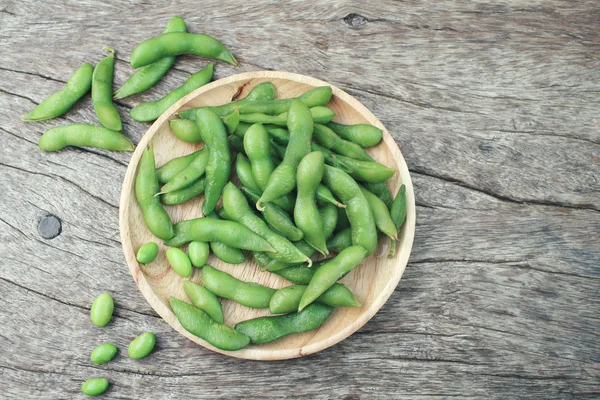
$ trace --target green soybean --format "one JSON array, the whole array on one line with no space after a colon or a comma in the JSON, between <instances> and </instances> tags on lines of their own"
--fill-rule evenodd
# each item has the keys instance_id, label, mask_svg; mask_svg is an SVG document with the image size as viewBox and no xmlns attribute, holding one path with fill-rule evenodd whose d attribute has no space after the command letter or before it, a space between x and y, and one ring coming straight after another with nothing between
<instances>
[{"instance_id":1,"label":"green soybean","mask_svg":"<svg viewBox=\"0 0 600 400\"><path fill-rule=\"evenodd\" d=\"M367 181L364 185L369 191L376 195L379 199L383 201L390 210L393 201L388 187L385 182L375 183L368 183Z\"/></svg>"},{"instance_id":2,"label":"green soybean","mask_svg":"<svg viewBox=\"0 0 600 400\"><path fill-rule=\"evenodd\" d=\"M139 122L147 122L156 120L170 107L186 95L210 82L213 76L214 64L212 63L200 71L192 75L180 86L159 100L143 103L131 109L130 114L133 119Z\"/></svg>"},{"instance_id":3,"label":"green soybean","mask_svg":"<svg viewBox=\"0 0 600 400\"><path fill-rule=\"evenodd\" d=\"M224 298L230 299L238 303L251 308L268 308L270 300L276 290L259 284L246 282L239 280L228 274L206 264L202 269L202 281L205 287L217 296Z\"/></svg>"},{"instance_id":4,"label":"green soybean","mask_svg":"<svg viewBox=\"0 0 600 400\"><path fill-rule=\"evenodd\" d=\"M220 60L231 64L237 67L237 62L229 50L218 40L208 35L187 33L174 32L165 34L147 40L143 42L134 49L130 58L131 64L133 68L142 67L157 61L165 57L171 57L183 54L193 54L204 57Z\"/></svg>"},{"instance_id":5,"label":"green soybean","mask_svg":"<svg viewBox=\"0 0 600 400\"><path fill-rule=\"evenodd\" d=\"M197 155L204 150L201 149L190 154L172 159L156 170L157 178L160 184L164 184L171 180L178 173L189 165L197 156Z\"/></svg>"},{"instance_id":6,"label":"green soybean","mask_svg":"<svg viewBox=\"0 0 600 400\"><path fill-rule=\"evenodd\" d=\"M340 231L327 241L327 247L331 250L339 253L343 250L351 246L352 246L352 229L349 227Z\"/></svg>"},{"instance_id":7,"label":"green soybean","mask_svg":"<svg viewBox=\"0 0 600 400\"><path fill-rule=\"evenodd\" d=\"M276 116L272 116L260 113L244 114L240 114L240 121L242 122L255 124L255 123L279 125L286 126L287 122L288 113L286 112ZM335 117L335 113L327 107L318 106L316 107L310 108L310 113L314 123L325 123L330 121Z\"/></svg>"},{"instance_id":8,"label":"green soybean","mask_svg":"<svg viewBox=\"0 0 600 400\"><path fill-rule=\"evenodd\" d=\"M193 241L189 244L188 249L188 255L192 265L196 267L201 267L205 265L208 259L210 252L210 248L208 243L204 242Z\"/></svg>"},{"instance_id":9,"label":"green soybean","mask_svg":"<svg viewBox=\"0 0 600 400\"><path fill-rule=\"evenodd\" d=\"M192 143L199 143L203 142L201 135L194 121L185 119L173 119L168 122L174 135L180 139L185 142Z\"/></svg>"},{"instance_id":10,"label":"green soybean","mask_svg":"<svg viewBox=\"0 0 600 400\"><path fill-rule=\"evenodd\" d=\"M133 151L135 147L127 138L118 132L103 127L84 124L74 124L70 125L56 127L47 131L40 137L39 144L40 149L46 151L55 151L60 150L68 146L76 146L91 147L109 150L120 151Z\"/></svg>"},{"instance_id":11,"label":"green soybean","mask_svg":"<svg viewBox=\"0 0 600 400\"><path fill-rule=\"evenodd\" d=\"M262 124L254 124L246 131L243 138L244 148L251 164L252 173L260 190L264 190L268 182L268 180L275 168L275 165L271 157L270 151L271 147L270 142L269 135Z\"/></svg>"},{"instance_id":12,"label":"green soybean","mask_svg":"<svg viewBox=\"0 0 600 400\"><path fill-rule=\"evenodd\" d=\"M215 347L222 350L232 351L239 350L245 347L250 343L250 339L245 335L225 325L217 323L203 311L175 298L170 297L170 304L173 311L182 327L192 334L206 341Z\"/></svg>"},{"instance_id":13,"label":"green soybean","mask_svg":"<svg viewBox=\"0 0 600 400\"><path fill-rule=\"evenodd\" d=\"M91 361L96 364L104 364L108 362L113 359L116 355L118 350L114 344L106 343L95 347L90 356Z\"/></svg>"},{"instance_id":14,"label":"green soybean","mask_svg":"<svg viewBox=\"0 0 600 400\"><path fill-rule=\"evenodd\" d=\"M367 124L345 125L334 122L329 122L327 125L330 129L344 139L355 143L364 148L375 146L382 140L382 130L374 126Z\"/></svg>"},{"instance_id":15,"label":"green soybean","mask_svg":"<svg viewBox=\"0 0 600 400\"><path fill-rule=\"evenodd\" d=\"M240 115L238 110L236 109L230 114L222 118L223 124L225 125L227 133L231 135L234 133L238 126L240 122Z\"/></svg>"},{"instance_id":16,"label":"green soybean","mask_svg":"<svg viewBox=\"0 0 600 400\"><path fill-rule=\"evenodd\" d=\"M330 258L314 262L312 267L308 268L305 264L290 266L286 268L275 271L271 271L274 273L295 284L302 285L308 285L310 281L316 270L323 264L330 261L332 259Z\"/></svg>"},{"instance_id":17,"label":"green soybean","mask_svg":"<svg viewBox=\"0 0 600 400\"><path fill-rule=\"evenodd\" d=\"M215 295L210 291L204 287L191 281L184 281L184 290L194 307L195 307L203 311L216 322L220 324L224 324L224 316L221 304Z\"/></svg>"},{"instance_id":18,"label":"green soybean","mask_svg":"<svg viewBox=\"0 0 600 400\"><path fill-rule=\"evenodd\" d=\"M157 237L164 240L170 239L174 234L174 230L172 222L169 215L160 203L160 198L155 195L160 191L155 169L155 162L152 144L150 144L144 151L141 157L138 167L138 171L136 176L135 187L136 198L142 212L146 225L150 231Z\"/></svg>"},{"instance_id":19,"label":"green soybean","mask_svg":"<svg viewBox=\"0 0 600 400\"><path fill-rule=\"evenodd\" d=\"M192 265L190 260L187 254L178 248L169 248L166 252L167 259L170 265L177 275L183 277L187 277L191 276L192 272Z\"/></svg>"},{"instance_id":20,"label":"green soybean","mask_svg":"<svg viewBox=\"0 0 600 400\"><path fill-rule=\"evenodd\" d=\"M229 144L232 149L236 152L243 154L245 154L245 151L243 145L243 139L237 136L232 135L229 139Z\"/></svg>"},{"instance_id":21,"label":"green soybean","mask_svg":"<svg viewBox=\"0 0 600 400\"><path fill-rule=\"evenodd\" d=\"M390 210L391 217L393 221L396 228L396 232L399 233L402 226L406 218L406 186L402 184L397 193L392 203ZM391 243L390 250L387 258L392 258L395 252L396 242L394 239Z\"/></svg>"},{"instance_id":22,"label":"green soybean","mask_svg":"<svg viewBox=\"0 0 600 400\"><path fill-rule=\"evenodd\" d=\"M128 354L130 358L134 359L138 359L143 358L147 356L151 353L155 346L156 342L156 335L152 332L146 332L133 339L130 343L128 349Z\"/></svg>"},{"instance_id":23,"label":"green soybean","mask_svg":"<svg viewBox=\"0 0 600 400\"><path fill-rule=\"evenodd\" d=\"M109 385L109 381L105 378L90 378L84 382L81 389L83 394L90 396L98 396L102 394L107 390Z\"/></svg>"},{"instance_id":24,"label":"green soybean","mask_svg":"<svg viewBox=\"0 0 600 400\"><path fill-rule=\"evenodd\" d=\"M92 101L93 107L100 123L107 128L114 131L122 131L122 125L121 119L117 109L112 100L112 86L113 82L115 53L113 49L108 46L103 49L108 51L109 55L99 62L94 70L92 78Z\"/></svg>"},{"instance_id":25,"label":"green soybean","mask_svg":"<svg viewBox=\"0 0 600 400\"><path fill-rule=\"evenodd\" d=\"M154 62L139 69L130 76L120 89L115 92L114 99L124 98L144 91L155 85L164 75L168 71L175 61L175 57L165 57ZM184 20L180 17L174 15L168 23L163 33L178 32L186 32L187 28Z\"/></svg>"},{"instance_id":26,"label":"green soybean","mask_svg":"<svg viewBox=\"0 0 600 400\"><path fill-rule=\"evenodd\" d=\"M250 163L244 154L238 153L236 157L236 162L235 166L236 174L241 183L247 188L255 192L261 191L256 181L252 172L252 168Z\"/></svg>"},{"instance_id":27,"label":"green soybean","mask_svg":"<svg viewBox=\"0 0 600 400\"><path fill-rule=\"evenodd\" d=\"M331 165L341 169L357 180L370 183L383 183L395 174L395 170L375 161L362 161L339 155L334 156L336 157L326 159L326 162Z\"/></svg>"},{"instance_id":28,"label":"green soybean","mask_svg":"<svg viewBox=\"0 0 600 400\"><path fill-rule=\"evenodd\" d=\"M175 205L184 203L198 196L204 192L206 182L204 177L201 177L189 186L173 191L166 193L160 195L160 200L162 204L169 205Z\"/></svg>"},{"instance_id":29,"label":"green soybean","mask_svg":"<svg viewBox=\"0 0 600 400\"><path fill-rule=\"evenodd\" d=\"M225 244L221 242L215 241L210 242L210 248L214 255L222 261L232 264L239 264L245 261L246 258L243 252L237 248L232 247ZM213 212L205 216L205 218L219 219L216 212Z\"/></svg>"},{"instance_id":30,"label":"green soybean","mask_svg":"<svg viewBox=\"0 0 600 400\"><path fill-rule=\"evenodd\" d=\"M137 261L143 264L148 264L155 260L158 254L159 249L156 243L151 241L146 243L139 248L136 257Z\"/></svg>"},{"instance_id":31,"label":"green soybean","mask_svg":"<svg viewBox=\"0 0 600 400\"><path fill-rule=\"evenodd\" d=\"M300 311L313 302L329 288L346 274L361 263L367 255L367 250L360 246L351 246L341 252L335 257L328 262L320 266L313 276L306 290L302 296L298 309Z\"/></svg>"},{"instance_id":32,"label":"green soybean","mask_svg":"<svg viewBox=\"0 0 600 400\"><path fill-rule=\"evenodd\" d=\"M344 208L338 208L338 217L334 231L336 233L350 227L350 223Z\"/></svg>"},{"instance_id":33,"label":"green soybean","mask_svg":"<svg viewBox=\"0 0 600 400\"><path fill-rule=\"evenodd\" d=\"M288 111L293 101L298 100L305 104L309 108L320 106L324 106L328 104L332 95L332 89L328 85L311 89L295 99L289 99L257 101L249 102L240 106L239 108L240 114L245 114L258 113L270 115L277 115Z\"/></svg>"},{"instance_id":34,"label":"green soybean","mask_svg":"<svg viewBox=\"0 0 600 400\"><path fill-rule=\"evenodd\" d=\"M91 307L90 314L90 318L93 324L99 327L106 326L111 320L114 309L114 301L112 297L107 292L98 296L94 301Z\"/></svg>"},{"instance_id":35,"label":"green soybean","mask_svg":"<svg viewBox=\"0 0 600 400\"><path fill-rule=\"evenodd\" d=\"M379 230L392 239L397 240L397 231L396 226L390 215L390 212L385 204L378 197L361 186L360 188L362 192L369 204L373 213L376 226Z\"/></svg>"},{"instance_id":36,"label":"green soybean","mask_svg":"<svg viewBox=\"0 0 600 400\"><path fill-rule=\"evenodd\" d=\"M289 133L286 128L280 126L267 124L263 126L270 138L271 138L277 143L281 145L286 145L289 141ZM249 129L253 124L246 123L241 121L233 134L240 137L244 137Z\"/></svg>"},{"instance_id":37,"label":"green soybean","mask_svg":"<svg viewBox=\"0 0 600 400\"><path fill-rule=\"evenodd\" d=\"M355 159L365 161L373 161L373 160L362 147L352 142L342 139L329 128L326 126L316 122L314 129L313 136L316 141L323 146L341 155Z\"/></svg>"},{"instance_id":38,"label":"green soybean","mask_svg":"<svg viewBox=\"0 0 600 400\"><path fill-rule=\"evenodd\" d=\"M271 342L291 334L307 332L314 330L321 326L329 317L333 311L332 307L317 303L312 304L302 311L281 316L275 316L261 317L241 322L235 326L236 331L248 336L252 343L259 344Z\"/></svg>"},{"instance_id":39,"label":"green soybean","mask_svg":"<svg viewBox=\"0 0 600 400\"><path fill-rule=\"evenodd\" d=\"M176 174L174 177L161 187L159 194L172 192L189 186L199 179L205 172L207 167L209 156L209 152L200 150L197 154L196 158L185 168Z\"/></svg>"},{"instance_id":40,"label":"green soybean","mask_svg":"<svg viewBox=\"0 0 600 400\"><path fill-rule=\"evenodd\" d=\"M51 95L32 110L21 117L23 121L27 122L40 121L54 118L64 114L82 97L90 90L92 81L92 76L94 68L91 64L86 62L72 74L65 86L60 90Z\"/></svg>"},{"instance_id":41,"label":"green soybean","mask_svg":"<svg viewBox=\"0 0 600 400\"><path fill-rule=\"evenodd\" d=\"M272 314L285 314L297 311L301 299L307 288L305 285L293 285L278 290L271 299L269 309ZM315 302L327 305L333 307L360 307L360 304L351 291L344 285L336 283L320 295Z\"/></svg>"}]
</instances>

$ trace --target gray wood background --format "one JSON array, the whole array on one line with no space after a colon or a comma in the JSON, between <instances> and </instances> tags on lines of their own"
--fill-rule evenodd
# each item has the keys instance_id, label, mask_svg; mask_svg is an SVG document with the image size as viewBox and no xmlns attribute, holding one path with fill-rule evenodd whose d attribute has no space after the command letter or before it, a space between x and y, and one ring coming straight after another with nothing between
<instances>
[{"instance_id":1,"label":"gray wood background","mask_svg":"<svg viewBox=\"0 0 600 400\"><path fill-rule=\"evenodd\" d=\"M0 249L0 398L80 399L80 384L90 376L107 376L113 384L105 397L115 399L300 397L358 399L385 398L599 398L600 387L600 2L590 1L363 1L195 1L123 2L3 0L0 4ZM411 170L417 199L417 232L410 262L398 288L380 312L357 333L332 348L309 357L282 362L248 362L211 353L176 333L153 312L136 288L123 259L118 230L118 200L129 154L73 149L50 154L38 151L37 140L46 129L66 123L97 123L88 96L61 119L24 125L18 117L58 89L83 61L99 62L104 44L118 50L115 88L130 75L129 54L138 42L160 33L171 15L183 15L191 31L212 34L229 46L242 64L237 69L219 62L216 77L254 70L281 70L311 75L341 87L369 107L394 135ZM139 102L160 97L208 62L185 55L152 91L118 102L127 136L137 143L149 126L131 121L127 111ZM105 366L91 366L88 353L96 344L112 340L124 351L129 340L146 329L158 333L158 352L138 362L123 355ZM87 315L93 298L104 290L116 294L116 318L106 329L93 329ZM48 214L62 219L62 233L52 240L43 239L38 232L38 221Z\"/></svg>"}]
</instances>

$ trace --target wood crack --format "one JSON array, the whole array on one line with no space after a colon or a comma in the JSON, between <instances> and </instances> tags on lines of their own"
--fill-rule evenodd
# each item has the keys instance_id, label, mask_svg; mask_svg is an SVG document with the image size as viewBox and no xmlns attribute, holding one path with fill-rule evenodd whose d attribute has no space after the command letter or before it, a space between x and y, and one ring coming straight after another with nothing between
<instances>
[{"instance_id":1,"label":"wood crack","mask_svg":"<svg viewBox=\"0 0 600 400\"><path fill-rule=\"evenodd\" d=\"M1 70L22 74L39 77L45 79L61 83L66 84L66 81L65 81L48 76L33 72L18 70L2 67L0 67L0 71Z\"/></svg>"},{"instance_id":2,"label":"wood crack","mask_svg":"<svg viewBox=\"0 0 600 400\"><path fill-rule=\"evenodd\" d=\"M6 90L0 88L0 93L4 93L8 95L21 98L29 101L37 106L38 104L37 102L26 96L10 92Z\"/></svg>"}]
</instances>

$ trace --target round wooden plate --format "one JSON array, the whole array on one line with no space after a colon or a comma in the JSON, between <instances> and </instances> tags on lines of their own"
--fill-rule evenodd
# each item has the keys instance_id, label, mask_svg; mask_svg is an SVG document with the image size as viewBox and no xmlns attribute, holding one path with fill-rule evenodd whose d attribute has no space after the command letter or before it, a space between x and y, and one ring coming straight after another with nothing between
<instances>
[{"instance_id":1,"label":"round wooden plate","mask_svg":"<svg viewBox=\"0 0 600 400\"><path fill-rule=\"evenodd\" d=\"M340 342L360 328L382 307L400 281L411 251L415 226L415 207L413 189L408 169L400 151L394 140L378 119L365 107L350 95L327 83L310 77L284 72L263 71L243 73L213 82L186 96L164 113L150 128L142 139L132 157L123 182L120 203L120 231L124 253L132 275L139 289L150 304L163 319L183 335L203 346L220 353L241 358L260 360L277 360L298 357L314 353ZM388 238L381 237L377 251L341 281L350 288L362 305L360 308L340 308L317 330L302 334L294 334L269 344L253 345L236 352L222 351L184 330L168 306L169 295L189 302L183 290L183 280L168 265L165 255L166 247L146 229L134 192L135 175L142 152L149 143L153 143L157 167L173 158L190 153L201 146L183 142L173 135L168 120L175 118L177 111L194 107L223 104L246 95L256 84L271 81L277 89L277 98L295 97L316 86L330 85L334 95L328 106L336 113L335 121L347 124L368 123L383 129L383 142L367 150L376 160L399 171L388 183L393 195L402 183L406 184L407 218L400 235L401 239L394 259L387 258L390 242ZM274 288L280 288L291 284L277 275L262 271L249 257L246 263L238 265L225 264L212 255L208 263L244 281L256 282ZM226 324L232 326L241 321L270 314L268 309L257 310L248 308L228 300L222 301ZM166 208L174 222L200 217L202 196L183 204ZM141 265L136 260L135 253L140 246L149 241L159 242L160 252L155 261L148 265ZM196 268L190 280L201 283L201 270Z\"/></svg>"}]
</instances>

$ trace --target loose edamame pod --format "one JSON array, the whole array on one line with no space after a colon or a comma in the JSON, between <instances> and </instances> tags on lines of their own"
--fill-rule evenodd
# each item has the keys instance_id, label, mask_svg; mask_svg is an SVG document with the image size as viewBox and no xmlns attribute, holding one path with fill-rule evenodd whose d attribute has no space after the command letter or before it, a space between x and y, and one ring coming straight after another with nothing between
<instances>
[{"instance_id":1,"label":"loose edamame pod","mask_svg":"<svg viewBox=\"0 0 600 400\"><path fill-rule=\"evenodd\" d=\"M339 253L343 250L351 246L352 246L352 229L349 227L340 231L327 241L327 247L331 250Z\"/></svg>"},{"instance_id":2,"label":"loose edamame pod","mask_svg":"<svg viewBox=\"0 0 600 400\"><path fill-rule=\"evenodd\" d=\"M60 150L68 146L76 146L91 147L109 150L120 151L134 151L134 145L124 136L118 132L99 126L84 124L70 124L72 125L61 126L53 128L47 131L41 136L38 144L40 149L46 151L55 151Z\"/></svg>"},{"instance_id":3,"label":"loose edamame pod","mask_svg":"<svg viewBox=\"0 0 600 400\"><path fill-rule=\"evenodd\" d=\"M352 244L359 245L366 249L369 255L373 253L377 246L377 233L373 214L368 202L362 193L357 183L346 173L335 167L325 166L324 178L324 182L333 192L346 206L346 212L352 228Z\"/></svg>"},{"instance_id":4,"label":"loose edamame pod","mask_svg":"<svg viewBox=\"0 0 600 400\"><path fill-rule=\"evenodd\" d=\"M95 347L90 356L91 361L96 364L104 364L108 362L114 358L118 351L117 347L113 344L109 343L106 343Z\"/></svg>"},{"instance_id":5,"label":"loose edamame pod","mask_svg":"<svg viewBox=\"0 0 600 400\"><path fill-rule=\"evenodd\" d=\"M208 35L176 32L171 32L146 40L136 47L133 51L130 58L131 64L133 68L142 67L157 61L165 57L171 57L183 54L193 54L204 57L220 60L231 64L237 67L237 62L229 50L218 40Z\"/></svg>"},{"instance_id":6,"label":"loose edamame pod","mask_svg":"<svg viewBox=\"0 0 600 400\"><path fill-rule=\"evenodd\" d=\"M192 143L199 143L203 142L201 135L194 121L185 119L173 119L168 122L174 135L180 139L185 142Z\"/></svg>"},{"instance_id":7,"label":"loose edamame pod","mask_svg":"<svg viewBox=\"0 0 600 400\"><path fill-rule=\"evenodd\" d=\"M330 129L344 139L355 143L364 148L375 146L382 140L382 130L374 126L367 124L344 125L334 122L329 122L327 125Z\"/></svg>"},{"instance_id":8,"label":"loose edamame pod","mask_svg":"<svg viewBox=\"0 0 600 400\"><path fill-rule=\"evenodd\" d=\"M192 272L192 265L190 260L187 254L178 248L169 248L166 252L166 256L168 261L170 265L177 275L183 277L187 277L191 276Z\"/></svg>"},{"instance_id":9,"label":"loose edamame pod","mask_svg":"<svg viewBox=\"0 0 600 400\"><path fill-rule=\"evenodd\" d=\"M98 396L102 394L107 390L109 385L109 381L105 378L90 378L84 382L81 389L83 394L90 396Z\"/></svg>"},{"instance_id":10,"label":"loose edamame pod","mask_svg":"<svg viewBox=\"0 0 600 400\"><path fill-rule=\"evenodd\" d=\"M311 152L302 158L298 166L297 173L297 189L298 193L294 211L294 220L296 224L304 234L304 240L322 254L327 255L326 237L324 236L323 225L315 199L317 188L321 182L324 171L324 160L322 152Z\"/></svg>"},{"instance_id":11,"label":"loose edamame pod","mask_svg":"<svg viewBox=\"0 0 600 400\"><path fill-rule=\"evenodd\" d=\"M240 223L232 221L227 221L209 218L198 218L179 222L174 227L175 234L172 239L165 241L165 245L174 247L181 246L192 241L211 242L215 241L224 243L232 247L253 251L259 251L274 252L275 250L267 241Z\"/></svg>"},{"instance_id":12,"label":"loose edamame pod","mask_svg":"<svg viewBox=\"0 0 600 400\"><path fill-rule=\"evenodd\" d=\"M269 306L271 314L285 314L297 311L301 299L307 288L305 285L294 285L285 287L276 291L272 297ZM360 307L360 304L351 291L345 286L341 284L335 283L315 300L315 302L327 305L333 307Z\"/></svg>"},{"instance_id":13,"label":"loose edamame pod","mask_svg":"<svg viewBox=\"0 0 600 400\"><path fill-rule=\"evenodd\" d=\"M189 244L188 249L188 255L192 265L195 267L201 267L205 265L208 259L210 252L209 244L205 242L194 241Z\"/></svg>"},{"instance_id":14,"label":"loose edamame pod","mask_svg":"<svg viewBox=\"0 0 600 400\"><path fill-rule=\"evenodd\" d=\"M221 242L211 241L210 243L210 247L214 255L222 261L232 264L239 264L245 261L246 258L243 252L237 248L231 247ZM213 212L204 217L207 218L218 219L217 213L213 211Z\"/></svg>"},{"instance_id":15,"label":"loose edamame pod","mask_svg":"<svg viewBox=\"0 0 600 400\"><path fill-rule=\"evenodd\" d=\"M148 264L155 260L158 254L159 249L156 243L151 241L146 243L139 248L136 257L137 261L143 264Z\"/></svg>"},{"instance_id":16,"label":"loose edamame pod","mask_svg":"<svg viewBox=\"0 0 600 400\"><path fill-rule=\"evenodd\" d=\"M326 126L316 122L313 133L313 136L316 141L323 146L341 155L355 159L365 161L373 161L373 159L368 155L364 149L355 143L342 139L329 128Z\"/></svg>"},{"instance_id":17,"label":"loose edamame pod","mask_svg":"<svg viewBox=\"0 0 600 400\"><path fill-rule=\"evenodd\" d=\"M397 230L387 207L378 197L360 185L361 191L370 205L375 221L376 227L382 232L393 240L397 240Z\"/></svg>"},{"instance_id":18,"label":"loose edamame pod","mask_svg":"<svg viewBox=\"0 0 600 400\"><path fill-rule=\"evenodd\" d=\"M203 150L201 149L187 155L179 157L172 159L156 170L157 178L160 184L166 183L174 177L178 173L189 165L196 157Z\"/></svg>"},{"instance_id":19,"label":"loose edamame pod","mask_svg":"<svg viewBox=\"0 0 600 400\"><path fill-rule=\"evenodd\" d=\"M107 46L103 50L109 51L109 55L99 62L94 70L92 78L92 101L93 107L100 123L107 128L114 131L122 131L122 125L121 119L117 109L112 100L112 89L114 70L114 64L115 54L114 49Z\"/></svg>"},{"instance_id":20,"label":"loose edamame pod","mask_svg":"<svg viewBox=\"0 0 600 400\"><path fill-rule=\"evenodd\" d=\"M403 183L398 191L390 209L391 217L395 225L397 234L399 232L405 220L406 216L406 187ZM396 244L396 240L391 242L390 250L387 258L391 258L394 256Z\"/></svg>"},{"instance_id":21,"label":"loose edamame pod","mask_svg":"<svg viewBox=\"0 0 600 400\"><path fill-rule=\"evenodd\" d=\"M170 297L170 304L173 311L182 327L192 334L199 337L219 349L231 351L239 350L247 346L250 342L249 337L225 325L217 323L204 312L180 300Z\"/></svg>"},{"instance_id":22,"label":"loose edamame pod","mask_svg":"<svg viewBox=\"0 0 600 400\"><path fill-rule=\"evenodd\" d=\"M206 168L206 180L205 197L202 209L204 215L208 214L214 210L220 197L226 183L228 182L231 171L231 154L227 139L227 133L224 125L220 118L210 110L204 109L198 109L196 112L196 123L204 140L208 153L208 162Z\"/></svg>"},{"instance_id":23,"label":"loose edamame pod","mask_svg":"<svg viewBox=\"0 0 600 400\"><path fill-rule=\"evenodd\" d=\"M276 290L259 284L246 282L239 280L228 274L206 264L202 269L202 281L205 287L217 296L224 298L230 299L238 303L251 308L268 308L270 299Z\"/></svg>"},{"instance_id":24,"label":"loose edamame pod","mask_svg":"<svg viewBox=\"0 0 600 400\"><path fill-rule=\"evenodd\" d=\"M255 124L256 123L286 126L288 114L285 111L284 113L274 116L259 113L245 114L240 114L240 121L242 122ZM335 113L327 107L318 106L310 108L310 113L314 123L318 123L320 124L329 122L335 117Z\"/></svg>"},{"instance_id":25,"label":"loose edamame pod","mask_svg":"<svg viewBox=\"0 0 600 400\"><path fill-rule=\"evenodd\" d=\"M40 121L55 118L65 113L82 97L90 90L94 68L91 64L86 62L73 73L64 87L51 95L29 112L21 117L23 121L28 122Z\"/></svg>"},{"instance_id":26,"label":"loose edamame pod","mask_svg":"<svg viewBox=\"0 0 600 400\"><path fill-rule=\"evenodd\" d=\"M191 281L184 281L184 290L194 307L195 307L203 311L216 322L220 324L224 324L224 316L220 302L214 294L206 288Z\"/></svg>"},{"instance_id":27,"label":"loose edamame pod","mask_svg":"<svg viewBox=\"0 0 600 400\"><path fill-rule=\"evenodd\" d=\"M102 327L108 324L111 320L114 309L114 301L112 297L107 292L98 296L94 301L91 307L90 314L90 318L93 324L99 327Z\"/></svg>"},{"instance_id":28,"label":"loose edamame pod","mask_svg":"<svg viewBox=\"0 0 600 400\"><path fill-rule=\"evenodd\" d=\"M130 358L134 359L138 359L143 358L147 356L151 353L155 346L156 342L156 335L152 332L146 332L133 339L130 343L128 349L128 354Z\"/></svg>"},{"instance_id":29,"label":"loose edamame pod","mask_svg":"<svg viewBox=\"0 0 600 400\"><path fill-rule=\"evenodd\" d=\"M174 177L161 187L159 194L167 193L175 191L189 186L199 179L205 172L209 157L209 153L203 149L198 152L196 158L185 168L176 174Z\"/></svg>"},{"instance_id":30,"label":"loose edamame pod","mask_svg":"<svg viewBox=\"0 0 600 400\"><path fill-rule=\"evenodd\" d=\"M156 176L154 155L151 143L144 151L141 157L138 167L138 171L136 176L135 187L136 198L143 214L146 225L151 232L157 237L164 240L170 239L174 234L174 230L172 222L169 215L161 205L159 197L154 197L159 191L159 184Z\"/></svg>"},{"instance_id":31,"label":"loose edamame pod","mask_svg":"<svg viewBox=\"0 0 600 400\"><path fill-rule=\"evenodd\" d=\"M201 177L189 186L173 191L166 193L160 195L160 199L162 204L169 205L174 205L181 204L194 198L198 196L204 192L206 182L205 177Z\"/></svg>"},{"instance_id":32,"label":"loose edamame pod","mask_svg":"<svg viewBox=\"0 0 600 400\"><path fill-rule=\"evenodd\" d=\"M250 337L252 343L258 344L271 342L291 334L307 332L316 329L323 324L332 313L333 308L325 305L316 303L297 313L293 313L281 316L275 316L261 317L241 322L235 326L235 330Z\"/></svg>"},{"instance_id":33,"label":"loose edamame pod","mask_svg":"<svg viewBox=\"0 0 600 400\"><path fill-rule=\"evenodd\" d=\"M295 99L286 99L266 101L257 101L249 102L240 106L239 109L240 114L245 114L258 113L270 115L277 115L288 111L293 101L294 100L298 100L305 104L309 108L320 106L324 106L328 104L332 95L332 89L328 85L311 89Z\"/></svg>"},{"instance_id":34,"label":"loose edamame pod","mask_svg":"<svg viewBox=\"0 0 600 400\"><path fill-rule=\"evenodd\" d=\"M120 89L115 92L114 99L121 99L146 90L155 85L170 68L175 61L175 57L164 57L148 65L139 69L130 76ZM187 28L184 20L180 17L174 15L168 23L163 33L178 32L186 32Z\"/></svg>"},{"instance_id":35,"label":"loose edamame pod","mask_svg":"<svg viewBox=\"0 0 600 400\"><path fill-rule=\"evenodd\" d=\"M298 309L300 311L313 302L344 275L360 264L364 260L367 255L367 250L360 246L351 246L341 252L335 257L328 262L320 266L313 276L306 290L302 296Z\"/></svg>"},{"instance_id":36,"label":"loose edamame pod","mask_svg":"<svg viewBox=\"0 0 600 400\"><path fill-rule=\"evenodd\" d=\"M386 206L391 210L392 202L392 198L388 187L385 182L375 183L367 183L363 184L370 192L376 195L379 199L383 201Z\"/></svg>"},{"instance_id":37,"label":"loose edamame pod","mask_svg":"<svg viewBox=\"0 0 600 400\"><path fill-rule=\"evenodd\" d=\"M130 114L133 119L139 122L144 122L153 121L157 119L170 107L186 95L210 82L213 75L214 63L212 63L200 71L192 75L180 86L159 100L143 103L131 109Z\"/></svg>"}]
</instances>

